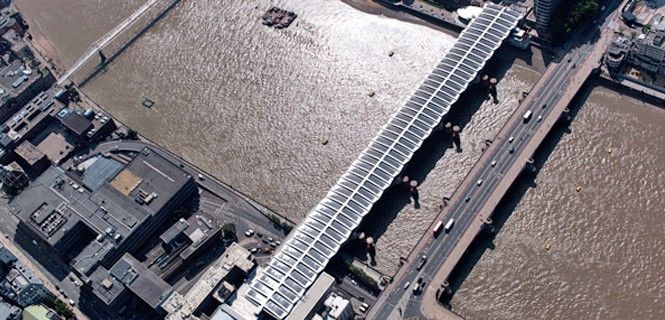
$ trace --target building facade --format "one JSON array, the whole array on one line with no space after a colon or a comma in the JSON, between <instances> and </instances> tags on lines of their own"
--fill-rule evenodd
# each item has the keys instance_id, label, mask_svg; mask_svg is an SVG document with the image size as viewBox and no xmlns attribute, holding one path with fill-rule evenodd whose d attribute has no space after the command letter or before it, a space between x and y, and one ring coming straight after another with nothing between
<instances>
[{"instance_id":1,"label":"building facade","mask_svg":"<svg viewBox=\"0 0 665 320\"><path fill-rule=\"evenodd\" d=\"M550 43L552 39L551 26L551 22L555 11L560 0L535 0L534 7L534 11L536 18L536 29L538 32L539 38L545 43Z\"/></svg>"}]
</instances>

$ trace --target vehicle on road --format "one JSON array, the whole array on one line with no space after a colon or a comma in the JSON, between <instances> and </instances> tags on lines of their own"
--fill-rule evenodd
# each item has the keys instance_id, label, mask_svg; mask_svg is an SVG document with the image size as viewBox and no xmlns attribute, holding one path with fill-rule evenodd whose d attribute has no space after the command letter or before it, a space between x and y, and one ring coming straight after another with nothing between
<instances>
[{"instance_id":1,"label":"vehicle on road","mask_svg":"<svg viewBox=\"0 0 665 320\"><path fill-rule=\"evenodd\" d=\"M404 286L404 290L407 290L409 287L411 283L408 281L407 281Z\"/></svg>"},{"instance_id":2,"label":"vehicle on road","mask_svg":"<svg viewBox=\"0 0 665 320\"><path fill-rule=\"evenodd\" d=\"M75 301L71 299L69 299L68 303L72 306L76 305L75 304Z\"/></svg>"},{"instance_id":3,"label":"vehicle on road","mask_svg":"<svg viewBox=\"0 0 665 320\"><path fill-rule=\"evenodd\" d=\"M443 225L443 221L441 219L440 222L439 220L435 226L434 226L433 230L433 234L435 237L439 234L442 229Z\"/></svg>"},{"instance_id":4,"label":"vehicle on road","mask_svg":"<svg viewBox=\"0 0 665 320\"><path fill-rule=\"evenodd\" d=\"M249 237L253 236L255 232L253 229L248 229L245 233L246 236Z\"/></svg>"},{"instance_id":5,"label":"vehicle on road","mask_svg":"<svg viewBox=\"0 0 665 320\"><path fill-rule=\"evenodd\" d=\"M483 181L483 179L479 179L478 181L477 179L477 186L481 186Z\"/></svg>"},{"instance_id":6,"label":"vehicle on road","mask_svg":"<svg viewBox=\"0 0 665 320\"><path fill-rule=\"evenodd\" d=\"M523 117L524 121L524 123L527 123L530 119L532 115L532 111L531 110L527 110L524 115Z\"/></svg>"},{"instance_id":7,"label":"vehicle on road","mask_svg":"<svg viewBox=\"0 0 665 320\"><path fill-rule=\"evenodd\" d=\"M425 255L424 254L421 258L419 263L416 269L419 270L421 270L427 261L427 256Z\"/></svg>"},{"instance_id":8,"label":"vehicle on road","mask_svg":"<svg viewBox=\"0 0 665 320\"><path fill-rule=\"evenodd\" d=\"M414 286L413 290L413 294L415 295L418 295L420 293L421 285L422 284L418 283Z\"/></svg>"},{"instance_id":9,"label":"vehicle on road","mask_svg":"<svg viewBox=\"0 0 665 320\"><path fill-rule=\"evenodd\" d=\"M449 219L444 228L445 232L448 233L452 228L454 224L454 219L452 218L450 219Z\"/></svg>"}]
</instances>

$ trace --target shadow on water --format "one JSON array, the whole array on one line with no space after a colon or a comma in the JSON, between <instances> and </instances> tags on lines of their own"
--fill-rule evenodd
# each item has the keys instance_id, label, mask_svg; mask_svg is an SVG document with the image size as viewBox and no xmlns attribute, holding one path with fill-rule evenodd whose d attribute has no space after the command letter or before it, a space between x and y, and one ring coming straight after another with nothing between
<instances>
[{"instance_id":1,"label":"shadow on water","mask_svg":"<svg viewBox=\"0 0 665 320\"><path fill-rule=\"evenodd\" d=\"M377 239L383 235L398 214L408 205L416 205L416 209L420 204L414 202L409 191L400 185L396 185L386 190L383 195L374 205L357 230ZM449 149L455 150L454 140L446 130L441 130L432 133L425 141L402 171L398 181L405 175L421 184L426 181L429 174L435 167L437 163ZM479 85L473 85L464 92L453 106L443 122L449 122L460 127L462 132L472 117L486 100L487 95L485 89ZM521 58L515 55L506 54L505 48L500 48L479 75L487 74L498 79L498 86L501 86L501 81L512 66L515 60ZM363 261L367 260L367 255L363 246L346 245L345 252ZM456 151L463 152L463 148ZM501 95L497 98L501 100Z\"/></svg>"},{"instance_id":2,"label":"shadow on water","mask_svg":"<svg viewBox=\"0 0 665 320\"><path fill-rule=\"evenodd\" d=\"M108 66L120 56L139 39L146 33L156 24L170 12L181 0L169 0L173 2L169 6L164 9L154 18L138 32L131 37L127 42L122 45L119 49L115 51L109 56L106 59L103 63L99 63L92 72L85 77L79 84L79 87L84 87L88 82L92 80L101 73L106 72L106 67Z\"/></svg>"},{"instance_id":3,"label":"shadow on water","mask_svg":"<svg viewBox=\"0 0 665 320\"><path fill-rule=\"evenodd\" d=\"M499 204L491 216L492 222L491 228L476 238L451 274L448 280L450 290L447 295L440 296L440 302L448 308L452 308L450 300L463 284L473 269L486 251L495 249L494 239L517 207L528 189L538 187L534 180L564 135L571 133L570 125L598 82L590 78L585 84L572 101L569 107L568 119L564 115L554 128L546 137L541 145L534 154L534 170L530 172L524 172L518 177Z\"/></svg>"}]
</instances>

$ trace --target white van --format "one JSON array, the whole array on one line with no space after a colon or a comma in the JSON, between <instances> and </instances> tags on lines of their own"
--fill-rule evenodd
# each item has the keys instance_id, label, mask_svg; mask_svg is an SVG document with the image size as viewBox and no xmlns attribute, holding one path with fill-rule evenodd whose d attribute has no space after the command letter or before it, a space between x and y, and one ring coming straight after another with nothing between
<instances>
[{"instance_id":1,"label":"white van","mask_svg":"<svg viewBox=\"0 0 665 320\"><path fill-rule=\"evenodd\" d=\"M523 115L524 121L525 123L529 121L532 115L532 111L530 110L529 110L525 112L524 117Z\"/></svg>"},{"instance_id":2,"label":"white van","mask_svg":"<svg viewBox=\"0 0 665 320\"><path fill-rule=\"evenodd\" d=\"M454 220L452 217L446 224L444 227L444 230L446 233L450 231L454 224Z\"/></svg>"}]
</instances>

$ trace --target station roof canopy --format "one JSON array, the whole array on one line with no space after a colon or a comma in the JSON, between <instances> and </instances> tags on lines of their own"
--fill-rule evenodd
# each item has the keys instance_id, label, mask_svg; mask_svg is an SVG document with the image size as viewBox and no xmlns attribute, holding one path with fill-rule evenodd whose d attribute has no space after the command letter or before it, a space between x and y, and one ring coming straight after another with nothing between
<instances>
[{"instance_id":1,"label":"station roof canopy","mask_svg":"<svg viewBox=\"0 0 665 320\"><path fill-rule=\"evenodd\" d=\"M264 311L279 319L284 319L301 299L330 260L389 186L425 140L448 112L451 106L469 85L518 23L520 15L512 10L493 4L487 4L479 15L467 27L450 50L401 109L399 109L327 194L292 233L262 273L253 279L246 298L262 307Z\"/></svg>"}]
</instances>

